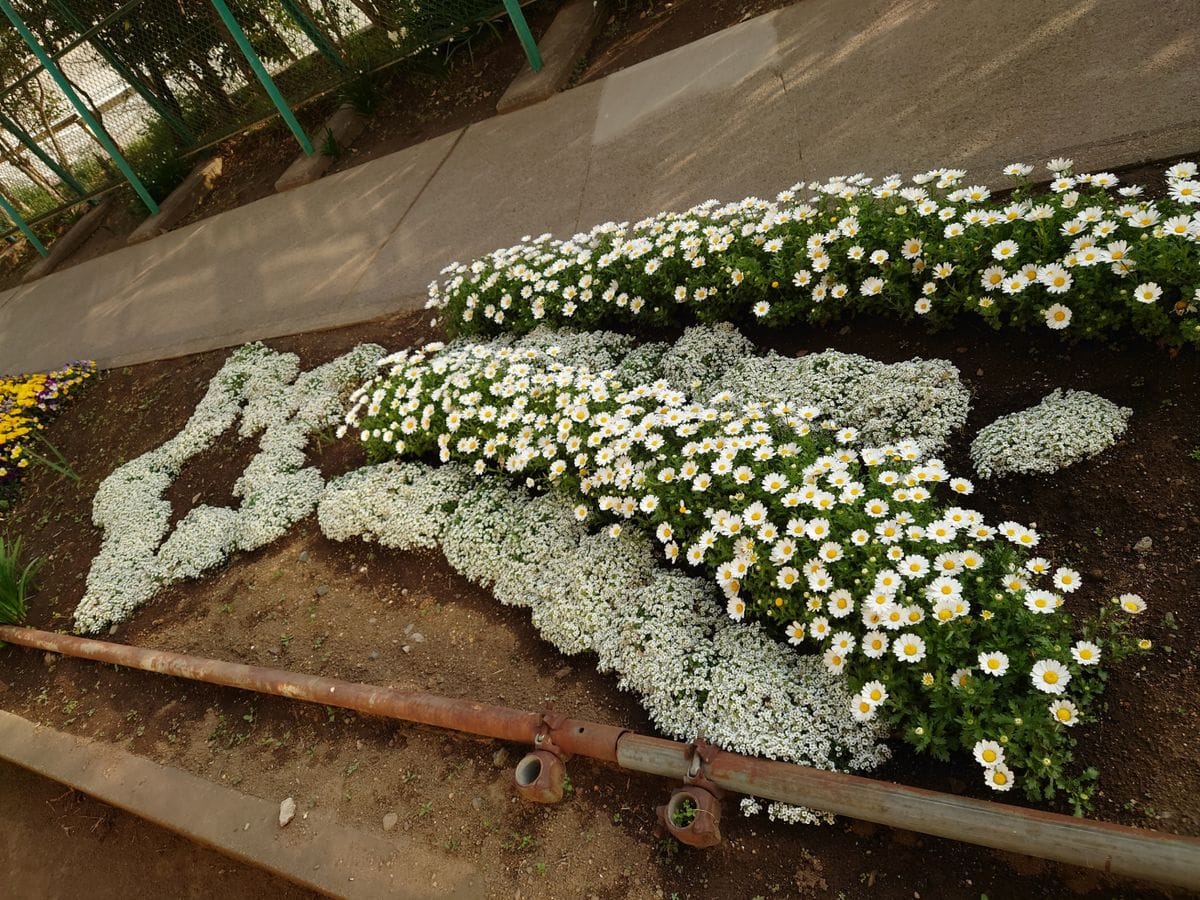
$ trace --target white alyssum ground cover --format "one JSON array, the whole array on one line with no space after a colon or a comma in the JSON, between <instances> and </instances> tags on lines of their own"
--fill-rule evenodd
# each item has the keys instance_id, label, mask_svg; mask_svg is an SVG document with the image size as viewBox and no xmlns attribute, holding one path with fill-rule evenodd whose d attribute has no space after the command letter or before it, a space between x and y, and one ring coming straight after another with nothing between
<instances>
[{"instance_id":1,"label":"white alyssum ground cover","mask_svg":"<svg viewBox=\"0 0 1200 900\"><path fill-rule=\"evenodd\" d=\"M970 453L977 472L985 478L1014 474L1050 474L1080 461L1094 456L1113 446L1127 428L1132 411L1090 392L1055 390L1033 407L999 418L981 430L972 443Z\"/></svg>"},{"instance_id":2,"label":"white alyssum ground cover","mask_svg":"<svg viewBox=\"0 0 1200 900\"><path fill-rule=\"evenodd\" d=\"M765 354L730 324L689 326L673 344L655 343L636 345L630 337L612 332L575 332L565 329L539 328L524 336L506 336L481 343L489 348L510 347L522 350L551 351L555 359L565 365L584 366L597 373L610 369L623 384L648 384L663 378L696 400L723 406L786 402L819 407L838 422L857 429L867 443L882 444L904 439L917 440L926 452L939 452L965 423L970 406L970 392L955 366L947 360L911 360L889 364L856 354L828 350L793 358L770 352Z\"/></svg>"},{"instance_id":3,"label":"white alyssum ground cover","mask_svg":"<svg viewBox=\"0 0 1200 900\"><path fill-rule=\"evenodd\" d=\"M88 573L86 593L75 611L76 630L90 634L125 620L164 585L197 576L222 563L234 550L253 550L275 540L314 509L326 483L317 468L305 465L304 449L311 433L338 423L348 388L370 374L383 349L374 345L361 345L338 359L299 375L299 358L251 343L234 352L210 383L209 389L182 430L164 444L115 470L100 486L93 502L93 522L105 532L101 549ZM233 493L242 499L237 509L200 506L191 510L168 537L171 505L163 496L187 461L207 449L240 418L243 438L261 433L260 450L236 484Z\"/></svg>"}]
</instances>

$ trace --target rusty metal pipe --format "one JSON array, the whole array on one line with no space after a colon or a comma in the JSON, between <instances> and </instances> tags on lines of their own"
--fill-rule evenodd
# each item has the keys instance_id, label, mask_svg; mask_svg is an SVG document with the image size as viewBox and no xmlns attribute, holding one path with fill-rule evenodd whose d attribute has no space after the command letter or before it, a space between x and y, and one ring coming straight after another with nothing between
<instances>
[{"instance_id":1,"label":"rusty metal pipe","mask_svg":"<svg viewBox=\"0 0 1200 900\"><path fill-rule=\"evenodd\" d=\"M404 691L275 669L241 664L12 626L0 626L0 641L91 660L209 683L327 705L520 743L532 743L542 722L541 714L420 692Z\"/></svg>"},{"instance_id":2,"label":"rusty metal pipe","mask_svg":"<svg viewBox=\"0 0 1200 900\"><path fill-rule=\"evenodd\" d=\"M1200 840L967 798L860 777L720 751L710 756L702 769L706 778L720 788L955 840L1096 869L1113 874L1200 890ZM205 682L330 705L525 744L547 739L563 752L615 762L625 769L686 781L693 774L694 748L679 742L639 735L617 727L414 692L400 691L320 677L146 649L11 626L0 626L0 641Z\"/></svg>"}]
</instances>

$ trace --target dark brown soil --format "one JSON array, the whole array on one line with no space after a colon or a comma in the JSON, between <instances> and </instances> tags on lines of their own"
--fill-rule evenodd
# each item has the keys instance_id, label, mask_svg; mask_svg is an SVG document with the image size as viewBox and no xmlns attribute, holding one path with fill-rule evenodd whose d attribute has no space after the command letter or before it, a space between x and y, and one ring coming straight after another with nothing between
<instances>
[{"instance_id":1,"label":"dark brown soil","mask_svg":"<svg viewBox=\"0 0 1200 900\"><path fill-rule=\"evenodd\" d=\"M790 5L797 0L674 0L670 2L654 2L650 0L613 0L613 11L576 75L574 83L579 84L598 79L759 15Z\"/></svg>"},{"instance_id":2,"label":"dark brown soil","mask_svg":"<svg viewBox=\"0 0 1200 900\"><path fill-rule=\"evenodd\" d=\"M501 766L492 759L499 745L322 708L11 649L0 650L0 705L48 726L85 734L267 798L296 797L301 809L321 808L342 822L374 832L389 811L399 814L401 829L486 871L496 897L795 897L977 897L1152 896L1152 892L1090 873L859 823L804 829L729 815L723 845L709 853L680 848L657 832L653 811L670 786L577 759L569 765L574 791L560 808L530 808L515 802L507 782L517 746ZM1050 478L1009 479L982 485L975 499L986 512L1038 523L1050 553L1091 576L1081 610L1115 592L1138 589L1152 603L1144 624L1158 651L1112 673L1109 713L1081 740L1080 757L1103 771L1096 817L1195 836L1200 833L1200 791L1192 756L1200 741L1197 598L1200 593L1200 465L1187 456L1200 442L1200 361L1151 347L1067 347L1046 335L994 334L967 328L932 336L903 325L862 321L837 332L752 334L760 343L791 352L837 347L889 360L937 356L952 358L976 393L967 435L1000 414L1025 407L1055 387L1087 388L1135 409L1130 431L1116 449ZM634 697L617 691L613 677L597 675L591 658L564 659L540 640L524 611L505 607L451 571L438 553L393 553L363 543L334 544L321 536L311 518L274 545L240 557L203 580L172 587L116 632L114 640L533 709L551 699L570 714L652 731ZM164 441L182 425L226 354L220 351L105 373L52 424L49 437L80 470L78 485L35 469L2 527L25 538L29 552L48 559L30 624L66 629L100 536L89 523L91 496L112 467ZM431 339L424 315L413 315L268 342L315 365L366 339L399 348ZM224 503L253 442L228 441L188 466L171 494L178 513L194 502ZM896 760L877 776L984 798L973 765L943 766L898 747ZM329 475L362 463L352 443L316 444L310 456ZM966 471L963 445L947 455L952 469ZM1142 557L1131 548L1143 535L1153 538L1153 551Z\"/></svg>"},{"instance_id":3,"label":"dark brown soil","mask_svg":"<svg viewBox=\"0 0 1200 900\"><path fill-rule=\"evenodd\" d=\"M156 827L136 817L13 766L0 763L0 868L4 873L5 896L16 898L60 898L84 896L81 885L87 884L86 896L94 900L123 900L137 896L199 899L217 896L231 900L257 900L261 898L305 898L317 896L268 874L223 856Z\"/></svg>"},{"instance_id":4,"label":"dark brown soil","mask_svg":"<svg viewBox=\"0 0 1200 900\"><path fill-rule=\"evenodd\" d=\"M515 77L528 65L523 48L506 17L484 27L469 42L457 44L381 73L378 91L382 103L369 119L366 131L330 170L338 172L497 115L495 106ZM559 4L556 0L541 0L524 8L525 17L535 38L539 40L552 21Z\"/></svg>"}]
</instances>

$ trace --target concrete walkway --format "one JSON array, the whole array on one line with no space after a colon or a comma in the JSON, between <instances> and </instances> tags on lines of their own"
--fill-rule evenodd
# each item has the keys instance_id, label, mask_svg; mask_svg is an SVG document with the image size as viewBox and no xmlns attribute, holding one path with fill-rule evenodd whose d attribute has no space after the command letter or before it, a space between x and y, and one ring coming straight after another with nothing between
<instances>
[{"instance_id":1,"label":"concrete walkway","mask_svg":"<svg viewBox=\"0 0 1200 900\"><path fill-rule=\"evenodd\" d=\"M1003 163L1071 156L1081 168L1119 165L1200 150L1200 5L1188 0L1160 0L1150 14L1144 0L1007 0L805 0L515 113L485 121L287 193L268 198L0 294L0 372L36 369L87 356L109 365L133 363L360 320L422 305L425 287L447 261L466 258L544 231L568 234L609 219L628 219L713 198L771 195L795 181L863 171L879 175L950 165L968 167L979 181L995 181Z\"/></svg>"}]
</instances>

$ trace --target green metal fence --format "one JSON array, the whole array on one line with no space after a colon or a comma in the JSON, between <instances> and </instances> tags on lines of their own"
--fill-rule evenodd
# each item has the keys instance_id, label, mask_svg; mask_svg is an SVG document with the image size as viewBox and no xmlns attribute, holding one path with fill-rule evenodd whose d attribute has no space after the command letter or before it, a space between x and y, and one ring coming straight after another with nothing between
<instances>
[{"instance_id":1,"label":"green metal fence","mask_svg":"<svg viewBox=\"0 0 1200 900\"><path fill-rule=\"evenodd\" d=\"M351 81L450 39L501 15L510 18L534 69L542 64L520 7L531 0L0 0L0 210L11 224L0 223L0 242L26 238L39 253L65 220L106 193L128 183L150 211L198 151L270 117L281 116L306 154L315 150L295 117L296 108Z\"/></svg>"}]
</instances>

